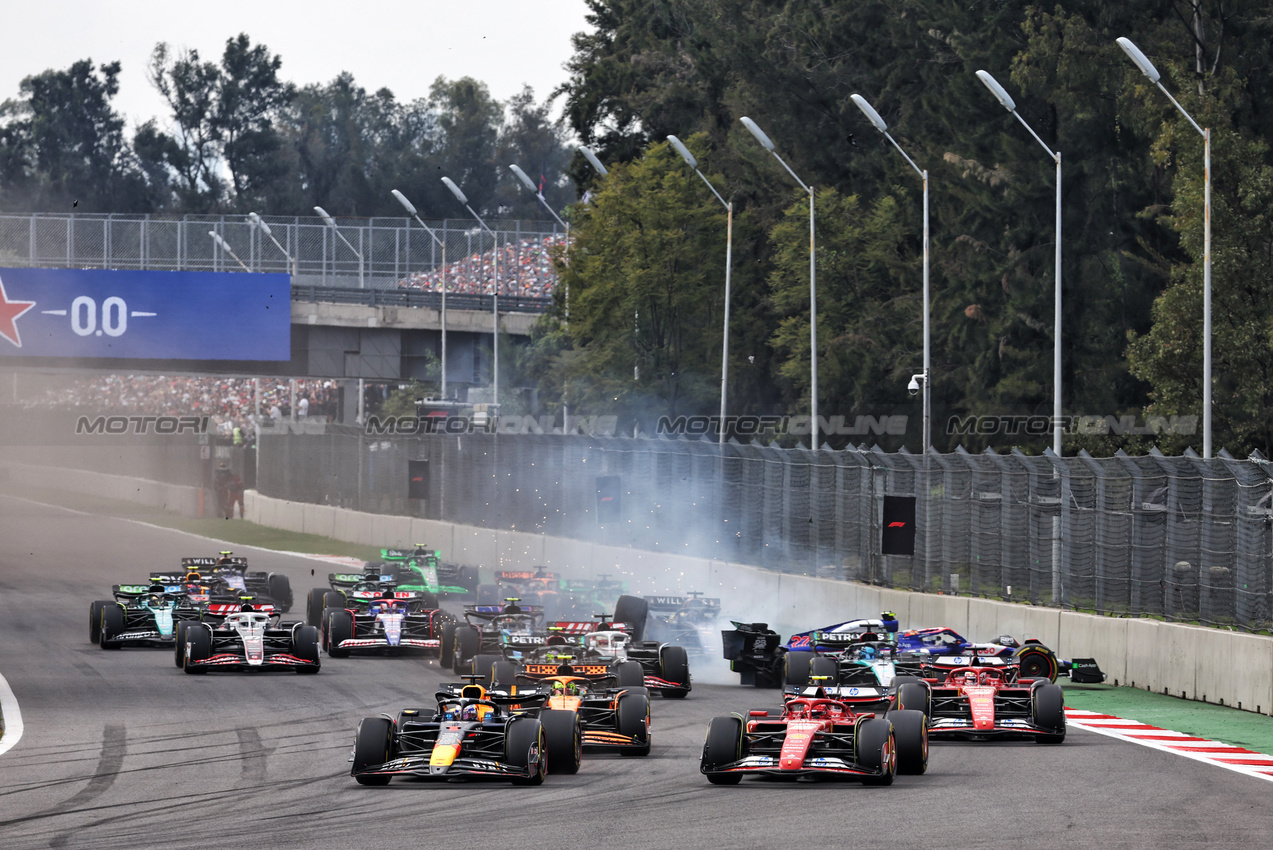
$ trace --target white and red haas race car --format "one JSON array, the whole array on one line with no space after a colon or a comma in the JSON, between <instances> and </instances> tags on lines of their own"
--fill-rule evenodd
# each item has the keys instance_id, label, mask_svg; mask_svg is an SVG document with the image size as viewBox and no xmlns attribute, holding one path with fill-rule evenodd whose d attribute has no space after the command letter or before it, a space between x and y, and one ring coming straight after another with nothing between
<instances>
[{"instance_id":1,"label":"white and red haas race car","mask_svg":"<svg viewBox=\"0 0 1273 850\"><path fill-rule=\"evenodd\" d=\"M226 615L222 622L215 625L201 622L185 625L175 650L177 663L188 674L201 674L211 670L231 670L252 671L290 669L303 674L317 673L321 667L317 628L300 623L281 623L279 613L255 610L249 605L243 605L242 610Z\"/></svg>"}]
</instances>

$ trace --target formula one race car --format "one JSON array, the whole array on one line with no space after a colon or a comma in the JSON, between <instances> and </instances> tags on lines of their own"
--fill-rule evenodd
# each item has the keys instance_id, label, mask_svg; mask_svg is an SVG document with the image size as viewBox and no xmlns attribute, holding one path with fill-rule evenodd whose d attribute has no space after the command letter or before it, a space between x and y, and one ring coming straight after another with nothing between
<instances>
[{"instance_id":1,"label":"formula one race car","mask_svg":"<svg viewBox=\"0 0 1273 850\"><path fill-rule=\"evenodd\" d=\"M827 696L816 686L809 693L787 699L781 712L775 715L765 710L752 710L745 719L739 715L719 716L710 721L699 767L712 784L737 784L745 774L796 779L803 776L820 776L859 780L871 785L891 785L896 774L922 774L927 770L928 750L927 719L920 710L895 710L882 717L872 713L856 714L851 706Z\"/></svg>"},{"instance_id":2,"label":"formula one race car","mask_svg":"<svg viewBox=\"0 0 1273 850\"><path fill-rule=\"evenodd\" d=\"M243 610L228 615L214 628L209 623L190 623L181 631L185 641L178 641L175 652L178 664L189 674L203 674L210 669L251 670L267 670L290 669L300 673L316 673L320 670L319 636L316 628L300 623L281 624L279 614L253 610L251 605L244 605Z\"/></svg>"},{"instance_id":3,"label":"formula one race car","mask_svg":"<svg viewBox=\"0 0 1273 850\"><path fill-rule=\"evenodd\" d=\"M1069 676L1076 683L1099 683L1105 681L1105 676L1094 659L1087 658L1068 661L1058 659L1053 651L1036 639L1031 638L1021 642L1008 635L999 636L993 643L972 643L951 628L939 627L910 630L899 633L897 642L900 651L930 656L950 656L954 657L974 655L980 658L994 657L1013 660L1020 666L1020 676L1027 678L1044 677L1053 682L1061 675Z\"/></svg>"},{"instance_id":4,"label":"formula one race car","mask_svg":"<svg viewBox=\"0 0 1273 850\"><path fill-rule=\"evenodd\" d=\"M504 599L514 597L541 608L553 617L557 616L556 609L563 606L561 595L561 581L558 574L541 567L530 570L503 570L495 572L493 584L483 584L478 586L476 593L478 605L498 604Z\"/></svg>"},{"instance_id":5,"label":"formula one race car","mask_svg":"<svg viewBox=\"0 0 1273 850\"><path fill-rule=\"evenodd\" d=\"M921 710L928 714L932 736L979 740L1027 735L1044 744L1060 744L1066 739L1063 690L1045 677L1027 676L1018 662L998 657L934 657L924 680L905 680L898 688L897 705Z\"/></svg>"},{"instance_id":6,"label":"formula one race car","mask_svg":"<svg viewBox=\"0 0 1273 850\"><path fill-rule=\"evenodd\" d=\"M874 619L855 619L795 634L783 645L780 635L763 623L744 624L734 621L732 630L721 631L724 657L731 662L731 669L739 673L742 684L760 687L792 686L798 688L806 684L810 675L830 675L835 682L850 685L866 685L869 677L873 686L887 688L894 674L894 666L902 660L892 648L892 637L898 628L898 621L889 611ZM842 666L870 668L869 676L856 669L847 670L848 677L840 677L837 671Z\"/></svg>"},{"instance_id":7,"label":"formula one race car","mask_svg":"<svg viewBox=\"0 0 1273 850\"><path fill-rule=\"evenodd\" d=\"M375 569L384 574L391 574L396 582L406 590L428 591L437 594L469 594L479 586L479 572L477 567L463 566L442 561L440 552L424 544L416 544L410 549L381 548L381 561L367 563L365 570Z\"/></svg>"},{"instance_id":8,"label":"formula one race car","mask_svg":"<svg viewBox=\"0 0 1273 850\"><path fill-rule=\"evenodd\" d=\"M646 596L647 618L643 638L684 647L691 654L704 654L709 646L717 646L717 619L721 609L720 598L705 598L700 592L690 592L684 595L670 596Z\"/></svg>"},{"instance_id":9,"label":"formula one race car","mask_svg":"<svg viewBox=\"0 0 1273 850\"><path fill-rule=\"evenodd\" d=\"M522 606L519 599L511 597L502 605L465 605L463 611L464 623L445 624L442 629L441 665L461 673L471 672L473 658L482 654L502 655L509 644L524 649L547 644L548 635L541 629L542 609L537 606Z\"/></svg>"},{"instance_id":10,"label":"formula one race car","mask_svg":"<svg viewBox=\"0 0 1273 850\"><path fill-rule=\"evenodd\" d=\"M455 623L454 617L436 607L436 601L416 592L386 589L370 590L355 584L345 595L346 606L325 608L322 619L321 640L323 647L331 657L348 657L351 651L377 651L393 653L413 650L436 658L441 652L441 633L444 626Z\"/></svg>"},{"instance_id":11,"label":"formula one race car","mask_svg":"<svg viewBox=\"0 0 1273 850\"><path fill-rule=\"evenodd\" d=\"M350 774L362 785L386 785L395 775L434 779L473 777L509 780L518 785L541 785L546 777L550 758L566 752L566 758L557 760L569 764L572 754L577 756L580 739L577 714L551 712L546 719L509 710L518 698L488 694L480 685L471 684L460 688L458 695L447 689L436 693L437 707L404 709L394 718L386 715L364 718L357 727Z\"/></svg>"},{"instance_id":12,"label":"formula one race car","mask_svg":"<svg viewBox=\"0 0 1273 850\"><path fill-rule=\"evenodd\" d=\"M114 600L99 600L90 604L90 640L105 649L117 649L126 645L157 646L169 647L175 643L178 623L189 621L197 621L200 617L200 608L190 603L178 586L155 584L143 585L116 585L113 589Z\"/></svg>"},{"instance_id":13,"label":"formula one race car","mask_svg":"<svg viewBox=\"0 0 1273 850\"><path fill-rule=\"evenodd\" d=\"M250 596L262 603L272 605L283 613L291 610L294 600L289 578L283 574L248 570L248 559L223 550L216 557L187 557L181 559L182 572L158 574L152 577L153 581L165 583L200 583L206 585L212 594L229 595L237 598Z\"/></svg>"}]
</instances>

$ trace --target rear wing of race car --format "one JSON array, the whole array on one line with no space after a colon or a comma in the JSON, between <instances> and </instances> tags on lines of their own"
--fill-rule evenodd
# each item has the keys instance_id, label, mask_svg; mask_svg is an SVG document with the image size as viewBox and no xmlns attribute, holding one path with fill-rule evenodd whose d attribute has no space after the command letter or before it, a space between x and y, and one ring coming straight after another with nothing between
<instances>
[{"instance_id":1,"label":"rear wing of race car","mask_svg":"<svg viewBox=\"0 0 1273 850\"><path fill-rule=\"evenodd\" d=\"M535 579L543 579L551 581L559 581L558 575L554 572L523 570L504 570L495 572L496 582L505 581L514 582Z\"/></svg>"},{"instance_id":2,"label":"rear wing of race car","mask_svg":"<svg viewBox=\"0 0 1273 850\"><path fill-rule=\"evenodd\" d=\"M185 589L181 584L158 583L145 585L113 585L112 590L113 596L117 599L129 599L138 598L149 594L158 593L168 596L185 596Z\"/></svg>"},{"instance_id":3,"label":"rear wing of race car","mask_svg":"<svg viewBox=\"0 0 1273 850\"><path fill-rule=\"evenodd\" d=\"M648 596L644 597L648 605L648 609L651 614L667 614L681 610L692 604L701 605L706 615L711 616L719 612L721 608L721 599L694 595L688 596Z\"/></svg>"},{"instance_id":4,"label":"rear wing of race car","mask_svg":"<svg viewBox=\"0 0 1273 850\"><path fill-rule=\"evenodd\" d=\"M246 557L239 556L213 557L199 556L201 557L184 557L180 559L181 567L195 569L223 566L248 567L248 561Z\"/></svg>"},{"instance_id":5,"label":"rear wing of race car","mask_svg":"<svg viewBox=\"0 0 1273 850\"><path fill-rule=\"evenodd\" d=\"M413 549L381 548L381 559L388 561L400 561L415 558L440 558L440 551L434 550L426 545L418 545Z\"/></svg>"},{"instance_id":6,"label":"rear wing of race car","mask_svg":"<svg viewBox=\"0 0 1273 850\"><path fill-rule=\"evenodd\" d=\"M394 576L390 575L370 573L328 573L328 582L333 588L343 585L351 585L362 582L369 581L376 581L390 583L394 581Z\"/></svg>"},{"instance_id":7,"label":"rear wing of race car","mask_svg":"<svg viewBox=\"0 0 1273 850\"><path fill-rule=\"evenodd\" d=\"M505 605L464 605L463 610L466 615L471 614L482 619L490 619L503 614L527 614L542 615L544 611L543 605L518 605L518 611L507 611Z\"/></svg>"}]
</instances>

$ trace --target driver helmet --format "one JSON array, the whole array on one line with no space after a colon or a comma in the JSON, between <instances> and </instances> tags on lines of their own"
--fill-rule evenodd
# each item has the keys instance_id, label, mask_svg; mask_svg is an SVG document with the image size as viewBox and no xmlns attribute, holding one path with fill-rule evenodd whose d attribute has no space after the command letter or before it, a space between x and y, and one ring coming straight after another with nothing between
<instances>
[{"instance_id":1,"label":"driver helmet","mask_svg":"<svg viewBox=\"0 0 1273 850\"><path fill-rule=\"evenodd\" d=\"M858 656L862 659L875 659L878 653L875 647L867 645L863 645L858 650Z\"/></svg>"},{"instance_id":2,"label":"driver helmet","mask_svg":"<svg viewBox=\"0 0 1273 850\"><path fill-rule=\"evenodd\" d=\"M978 677L976 673L971 671L969 671L964 674L964 684L969 685L976 685L978 682Z\"/></svg>"},{"instance_id":3,"label":"driver helmet","mask_svg":"<svg viewBox=\"0 0 1273 850\"><path fill-rule=\"evenodd\" d=\"M478 705L468 705L461 710L460 719L467 721L474 721L478 720Z\"/></svg>"},{"instance_id":4,"label":"driver helmet","mask_svg":"<svg viewBox=\"0 0 1273 850\"><path fill-rule=\"evenodd\" d=\"M163 600L161 596L157 594L151 594L147 599L147 604L152 607L161 607L163 604Z\"/></svg>"}]
</instances>

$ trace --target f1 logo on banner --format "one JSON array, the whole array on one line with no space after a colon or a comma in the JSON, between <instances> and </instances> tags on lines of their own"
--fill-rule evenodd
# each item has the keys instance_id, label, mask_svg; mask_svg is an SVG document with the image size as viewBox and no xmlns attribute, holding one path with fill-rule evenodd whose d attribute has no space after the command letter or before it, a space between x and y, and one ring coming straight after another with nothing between
<instances>
[{"instance_id":1,"label":"f1 logo on banner","mask_svg":"<svg viewBox=\"0 0 1273 850\"><path fill-rule=\"evenodd\" d=\"M290 277L284 274L16 268L0 268L0 358L13 357L192 360L286 361L290 359Z\"/></svg>"}]
</instances>

